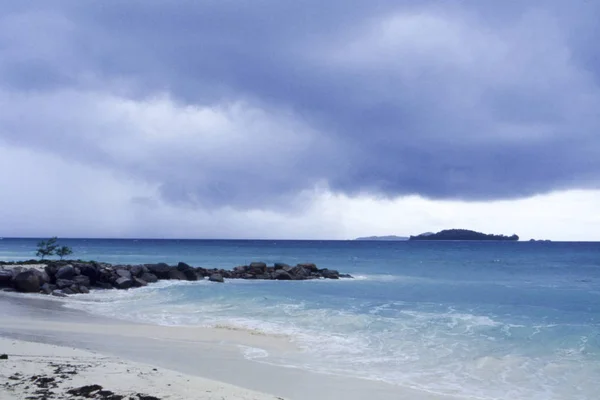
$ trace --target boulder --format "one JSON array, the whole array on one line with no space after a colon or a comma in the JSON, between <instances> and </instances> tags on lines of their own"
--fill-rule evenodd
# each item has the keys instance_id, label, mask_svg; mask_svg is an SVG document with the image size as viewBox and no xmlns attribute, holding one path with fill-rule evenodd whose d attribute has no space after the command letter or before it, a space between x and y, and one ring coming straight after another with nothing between
<instances>
[{"instance_id":1,"label":"boulder","mask_svg":"<svg viewBox=\"0 0 600 400\"><path fill-rule=\"evenodd\" d=\"M38 293L41 287L41 283L38 275L35 270L30 270L21 272L15 276L13 282L14 286L18 291L28 293Z\"/></svg>"},{"instance_id":2,"label":"boulder","mask_svg":"<svg viewBox=\"0 0 600 400\"><path fill-rule=\"evenodd\" d=\"M58 281L58 279L62 279L71 280L76 274L75 268L71 265L69 264L59 268L56 272L55 277Z\"/></svg>"},{"instance_id":3,"label":"boulder","mask_svg":"<svg viewBox=\"0 0 600 400\"><path fill-rule=\"evenodd\" d=\"M95 287L103 289L112 289L114 288L113 285L107 282L96 282Z\"/></svg>"},{"instance_id":4,"label":"boulder","mask_svg":"<svg viewBox=\"0 0 600 400\"><path fill-rule=\"evenodd\" d=\"M339 279L339 272L335 270L324 269L320 271L322 277L326 278L327 279Z\"/></svg>"},{"instance_id":5,"label":"boulder","mask_svg":"<svg viewBox=\"0 0 600 400\"><path fill-rule=\"evenodd\" d=\"M353 279L354 277L352 275L348 274L340 274L339 277L342 278L346 278Z\"/></svg>"},{"instance_id":6,"label":"boulder","mask_svg":"<svg viewBox=\"0 0 600 400\"><path fill-rule=\"evenodd\" d=\"M167 279L178 280L187 280L187 278L185 274L181 271L177 269L174 268L169 271L169 278Z\"/></svg>"},{"instance_id":7,"label":"boulder","mask_svg":"<svg viewBox=\"0 0 600 400\"><path fill-rule=\"evenodd\" d=\"M131 279L132 277L132 275L130 271L126 269L118 269L115 271L118 276L118 277L123 278Z\"/></svg>"},{"instance_id":8,"label":"boulder","mask_svg":"<svg viewBox=\"0 0 600 400\"><path fill-rule=\"evenodd\" d=\"M192 269L192 267L186 263L183 262L179 262L176 268L180 271L182 271L182 272L186 270Z\"/></svg>"},{"instance_id":9,"label":"boulder","mask_svg":"<svg viewBox=\"0 0 600 400\"><path fill-rule=\"evenodd\" d=\"M289 273L282 269L278 269L280 270L276 270L274 274L274 279L279 280L292 280L292 276Z\"/></svg>"},{"instance_id":10,"label":"boulder","mask_svg":"<svg viewBox=\"0 0 600 400\"><path fill-rule=\"evenodd\" d=\"M86 276L89 280L91 285L95 284L99 276L98 270L93 266L91 265L86 265L84 264L79 266L80 272L82 276Z\"/></svg>"},{"instance_id":11,"label":"boulder","mask_svg":"<svg viewBox=\"0 0 600 400\"><path fill-rule=\"evenodd\" d=\"M278 270L286 268L290 268L291 267L287 264L283 263L275 263L274 266L275 270Z\"/></svg>"},{"instance_id":12,"label":"boulder","mask_svg":"<svg viewBox=\"0 0 600 400\"><path fill-rule=\"evenodd\" d=\"M299 263L301 264L297 264L297 266L302 267L309 271L310 272L318 272L318 268L317 268L316 264L312 263Z\"/></svg>"},{"instance_id":13,"label":"boulder","mask_svg":"<svg viewBox=\"0 0 600 400\"><path fill-rule=\"evenodd\" d=\"M64 291L60 290L54 290L52 293L53 296L60 297L68 297L68 296Z\"/></svg>"},{"instance_id":14,"label":"boulder","mask_svg":"<svg viewBox=\"0 0 600 400\"><path fill-rule=\"evenodd\" d=\"M63 290L62 288L62 293L66 294L67 295L72 295L76 293L70 288L64 288Z\"/></svg>"},{"instance_id":15,"label":"boulder","mask_svg":"<svg viewBox=\"0 0 600 400\"><path fill-rule=\"evenodd\" d=\"M0 270L0 287L8 287L12 286L12 282L13 278L12 272L8 270Z\"/></svg>"},{"instance_id":16,"label":"boulder","mask_svg":"<svg viewBox=\"0 0 600 400\"><path fill-rule=\"evenodd\" d=\"M304 267L300 265L296 265L298 266L294 267L289 271L290 275L292 275L294 279L301 280L306 279L309 275L310 277L310 271L308 270Z\"/></svg>"},{"instance_id":17,"label":"boulder","mask_svg":"<svg viewBox=\"0 0 600 400\"><path fill-rule=\"evenodd\" d=\"M64 290L66 291L68 289L74 294L78 294L82 292L81 291L78 285L74 284L68 288L63 289Z\"/></svg>"},{"instance_id":18,"label":"boulder","mask_svg":"<svg viewBox=\"0 0 600 400\"><path fill-rule=\"evenodd\" d=\"M59 279L56 281L56 285L59 289L63 289L69 287L70 287L76 283L73 280Z\"/></svg>"},{"instance_id":19,"label":"boulder","mask_svg":"<svg viewBox=\"0 0 600 400\"><path fill-rule=\"evenodd\" d=\"M183 272L183 273L188 281L196 281L199 279L197 274L195 270L193 269L188 269L184 271Z\"/></svg>"},{"instance_id":20,"label":"boulder","mask_svg":"<svg viewBox=\"0 0 600 400\"><path fill-rule=\"evenodd\" d=\"M210 274L209 281L214 282L224 283L224 279L222 275L217 273Z\"/></svg>"},{"instance_id":21,"label":"boulder","mask_svg":"<svg viewBox=\"0 0 600 400\"><path fill-rule=\"evenodd\" d=\"M46 283L42 285L40 289L40 293L46 294L49 295L56 289L56 286L48 283Z\"/></svg>"},{"instance_id":22,"label":"boulder","mask_svg":"<svg viewBox=\"0 0 600 400\"><path fill-rule=\"evenodd\" d=\"M148 285L148 283L144 280L140 278L136 277L135 276L132 280L133 282L133 286L136 287L143 287Z\"/></svg>"},{"instance_id":23,"label":"boulder","mask_svg":"<svg viewBox=\"0 0 600 400\"><path fill-rule=\"evenodd\" d=\"M115 287L119 289L128 289L132 287L134 283L132 279L121 277L122 278L118 278L115 282Z\"/></svg>"},{"instance_id":24,"label":"boulder","mask_svg":"<svg viewBox=\"0 0 600 400\"><path fill-rule=\"evenodd\" d=\"M154 274L147 272L141 275L140 279L148 283L154 283L158 281L158 278Z\"/></svg>"},{"instance_id":25,"label":"boulder","mask_svg":"<svg viewBox=\"0 0 600 400\"><path fill-rule=\"evenodd\" d=\"M168 265L164 263L160 263L158 264L146 264L145 266L148 270L149 272L153 274L159 279L170 279L169 277L169 273L172 268Z\"/></svg>"},{"instance_id":26,"label":"boulder","mask_svg":"<svg viewBox=\"0 0 600 400\"><path fill-rule=\"evenodd\" d=\"M133 266L130 268L130 272L133 277L139 277L145 272L145 268L144 267L140 265L135 265L137 266Z\"/></svg>"},{"instance_id":27,"label":"boulder","mask_svg":"<svg viewBox=\"0 0 600 400\"><path fill-rule=\"evenodd\" d=\"M88 288L88 287L80 285L79 288L79 292L83 294L87 294L91 291Z\"/></svg>"},{"instance_id":28,"label":"boulder","mask_svg":"<svg viewBox=\"0 0 600 400\"><path fill-rule=\"evenodd\" d=\"M86 276L82 275L81 275L74 277L73 280L77 285L82 286L89 288L91 285L90 278Z\"/></svg>"}]
</instances>

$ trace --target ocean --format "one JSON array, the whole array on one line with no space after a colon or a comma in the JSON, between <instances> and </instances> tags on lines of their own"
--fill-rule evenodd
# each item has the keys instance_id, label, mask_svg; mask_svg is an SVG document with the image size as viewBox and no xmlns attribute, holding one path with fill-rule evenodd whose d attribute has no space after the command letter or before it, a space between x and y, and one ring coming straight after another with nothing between
<instances>
[{"instance_id":1,"label":"ocean","mask_svg":"<svg viewBox=\"0 0 600 400\"><path fill-rule=\"evenodd\" d=\"M258 348L239 348L244 356L257 362L388 382L392 384L467 399L596 400L600 390L600 243L498 242L418 242L332 241L128 240L68 239L60 241L74 249L73 258L129 264L184 261L194 266L228 269L254 261L296 263L313 262L322 268L336 269L356 276L353 280L283 281L228 281L224 283L163 281L145 288L126 291L100 291L71 298L67 305L95 314L162 325L211 326L258 331L268 335L287 335L302 351L274 353ZM34 258L36 239L0 239L0 260L20 260Z\"/></svg>"}]
</instances>

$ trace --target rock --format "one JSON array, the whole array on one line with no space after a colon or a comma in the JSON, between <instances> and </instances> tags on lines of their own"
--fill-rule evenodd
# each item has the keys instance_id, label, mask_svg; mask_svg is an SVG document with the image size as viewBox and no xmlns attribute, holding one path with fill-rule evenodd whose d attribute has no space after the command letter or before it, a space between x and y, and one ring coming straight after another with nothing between
<instances>
[{"instance_id":1,"label":"rock","mask_svg":"<svg viewBox=\"0 0 600 400\"><path fill-rule=\"evenodd\" d=\"M8 287L12 286L12 282L13 278L12 272L8 270L0 270L0 287Z\"/></svg>"},{"instance_id":2,"label":"rock","mask_svg":"<svg viewBox=\"0 0 600 400\"><path fill-rule=\"evenodd\" d=\"M94 286L101 289L107 289L107 290L115 288L113 286L113 285L107 282L96 282L96 283Z\"/></svg>"},{"instance_id":3,"label":"rock","mask_svg":"<svg viewBox=\"0 0 600 400\"><path fill-rule=\"evenodd\" d=\"M65 287L67 288L61 289L64 294L71 295L75 294L77 293L73 291L70 287Z\"/></svg>"},{"instance_id":4,"label":"rock","mask_svg":"<svg viewBox=\"0 0 600 400\"><path fill-rule=\"evenodd\" d=\"M307 270L312 273L313 272L318 272L318 270L317 266L313 263L303 263L296 265L299 267L301 267Z\"/></svg>"},{"instance_id":5,"label":"rock","mask_svg":"<svg viewBox=\"0 0 600 400\"><path fill-rule=\"evenodd\" d=\"M293 277L293 278L297 280L301 280L306 279L309 275L310 277L310 271L300 265L296 265L298 266L292 268L289 272Z\"/></svg>"},{"instance_id":6,"label":"rock","mask_svg":"<svg viewBox=\"0 0 600 400\"><path fill-rule=\"evenodd\" d=\"M145 271L144 272L144 267L140 265L136 265L131 267L130 272L133 277L140 277Z\"/></svg>"},{"instance_id":7,"label":"rock","mask_svg":"<svg viewBox=\"0 0 600 400\"><path fill-rule=\"evenodd\" d=\"M287 268L291 268L290 267L288 264L282 263L275 263L274 266L275 270L283 269L287 267Z\"/></svg>"},{"instance_id":8,"label":"rock","mask_svg":"<svg viewBox=\"0 0 600 400\"><path fill-rule=\"evenodd\" d=\"M57 287L48 283L46 283L41 286L40 291L41 293L49 295L52 294L53 290L57 289L55 288Z\"/></svg>"},{"instance_id":9,"label":"rock","mask_svg":"<svg viewBox=\"0 0 600 400\"><path fill-rule=\"evenodd\" d=\"M81 286L80 284L79 289L80 293L85 294L87 294L91 291L85 286Z\"/></svg>"},{"instance_id":10,"label":"rock","mask_svg":"<svg viewBox=\"0 0 600 400\"><path fill-rule=\"evenodd\" d=\"M74 284L68 288L62 289L66 291L68 289L73 293L68 293L70 294L77 294L81 293L81 291L78 285Z\"/></svg>"},{"instance_id":11,"label":"rock","mask_svg":"<svg viewBox=\"0 0 600 400\"><path fill-rule=\"evenodd\" d=\"M154 274L147 272L141 275L140 279L148 283L154 283L158 281L158 278Z\"/></svg>"},{"instance_id":12,"label":"rock","mask_svg":"<svg viewBox=\"0 0 600 400\"><path fill-rule=\"evenodd\" d=\"M222 275L217 273L210 274L209 281L214 282L224 283L224 279Z\"/></svg>"},{"instance_id":13,"label":"rock","mask_svg":"<svg viewBox=\"0 0 600 400\"><path fill-rule=\"evenodd\" d=\"M169 277L169 273L172 268L168 265L164 263L160 263L158 264L146 264L145 266L148 270L149 272L153 274L159 279L170 279Z\"/></svg>"},{"instance_id":14,"label":"rock","mask_svg":"<svg viewBox=\"0 0 600 400\"><path fill-rule=\"evenodd\" d=\"M98 271L94 266L90 265L80 265L79 267L81 275L84 276L88 277L90 284L90 285L94 285L96 282L99 276Z\"/></svg>"},{"instance_id":15,"label":"rock","mask_svg":"<svg viewBox=\"0 0 600 400\"><path fill-rule=\"evenodd\" d=\"M56 272L55 276L57 280L62 279L71 280L76 274L75 268L71 265L69 264L59 268Z\"/></svg>"},{"instance_id":16,"label":"rock","mask_svg":"<svg viewBox=\"0 0 600 400\"><path fill-rule=\"evenodd\" d=\"M36 274L34 270L28 270L18 274L14 277L13 282L14 286L18 291L28 293L38 293L41 287L41 283L38 274Z\"/></svg>"},{"instance_id":17,"label":"rock","mask_svg":"<svg viewBox=\"0 0 600 400\"><path fill-rule=\"evenodd\" d=\"M56 281L56 285L59 289L63 289L69 287L70 287L76 283L73 280L59 279Z\"/></svg>"},{"instance_id":18,"label":"rock","mask_svg":"<svg viewBox=\"0 0 600 400\"><path fill-rule=\"evenodd\" d=\"M327 279L339 279L339 272L335 270L332 270L324 269L319 272L321 272L321 276Z\"/></svg>"},{"instance_id":19,"label":"rock","mask_svg":"<svg viewBox=\"0 0 600 400\"><path fill-rule=\"evenodd\" d=\"M132 275L130 271L126 269L118 269L117 268L116 273L119 277L124 278L131 279L132 277Z\"/></svg>"},{"instance_id":20,"label":"rock","mask_svg":"<svg viewBox=\"0 0 600 400\"><path fill-rule=\"evenodd\" d=\"M52 293L53 296L60 297L68 297L68 296L64 291L60 290L54 290Z\"/></svg>"},{"instance_id":21,"label":"rock","mask_svg":"<svg viewBox=\"0 0 600 400\"><path fill-rule=\"evenodd\" d=\"M95 384L91 385L88 385L68 390L67 393L73 396L76 396L89 398L94 397L95 392L97 392L103 389L103 387L99 385Z\"/></svg>"},{"instance_id":22,"label":"rock","mask_svg":"<svg viewBox=\"0 0 600 400\"><path fill-rule=\"evenodd\" d=\"M178 280L187 280L187 278L185 274L179 270L177 269L171 269L169 272L169 278L167 279Z\"/></svg>"},{"instance_id":23,"label":"rock","mask_svg":"<svg viewBox=\"0 0 600 400\"><path fill-rule=\"evenodd\" d=\"M148 283L144 280L140 278L136 277L135 277L131 280L133 280L133 286L136 287L143 287L148 285Z\"/></svg>"},{"instance_id":24,"label":"rock","mask_svg":"<svg viewBox=\"0 0 600 400\"><path fill-rule=\"evenodd\" d=\"M74 280L75 284L89 288L91 285L90 278L86 276L82 275L81 275L74 277L73 282Z\"/></svg>"},{"instance_id":25,"label":"rock","mask_svg":"<svg viewBox=\"0 0 600 400\"><path fill-rule=\"evenodd\" d=\"M6 354L1 354L0 356L0 360L6 360L8 359L8 355Z\"/></svg>"},{"instance_id":26,"label":"rock","mask_svg":"<svg viewBox=\"0 0 600 400\"><path fill-rule=\"evenodd\" d=\"M274 279L279 280L292 280L292 276L287 272L282 269L278 269L280 270L276 270L274 274Z\"/></svg>"},{"instance_id":27,"label":"rock","mask_svg":"<svg viewBox=\"0 0 600 400\"><path fill-rule=\"evenodd\" d=\"M182 271L182 272L186 270L192 269L192 267L186 263L183 262L179 262L176 268L180 271Z\"/></svg>"},{"instance_id":28,"label":"rock","mask_svg":"<svg viewBox=\"0 0 600 400\"><path fill-rule=\"evenodd\" d=\"M199 278L195 270L191 269L186 269L188 270L183 271L183 273L188 281L197 281Z\"/></svg>"},{"instance_id":29,"label":"rock","mask_svg":"<svg viewBox=\"0 0 600 400\"><path fill-rule=\"evenodd\" d=\"M2 291L5 292L17 292L17 290L11 287L7 288L3 288Z\"/></svg>"},{"instance_id":30,"label":"rock","mask_svg":"<svg viewBox=\"0 0 600 400\"><path fill-rule=\"evenodd\" d=\"M339 277L341 278L345 278L354 279L354 277L352 275L348 274L340 274Z\"/></svg>"},{"instance_id":31,"label":"rock","mask_svg":"<svg viewBox=\"0 0 600 400\"><path fill-rule=\"evenodd\" d=\"M119 289L128 289L132 287L134 283L132 280L124 277L120 277L122 278L118 278L115 282L115 287Z\"/></svg>"}]
</instances>

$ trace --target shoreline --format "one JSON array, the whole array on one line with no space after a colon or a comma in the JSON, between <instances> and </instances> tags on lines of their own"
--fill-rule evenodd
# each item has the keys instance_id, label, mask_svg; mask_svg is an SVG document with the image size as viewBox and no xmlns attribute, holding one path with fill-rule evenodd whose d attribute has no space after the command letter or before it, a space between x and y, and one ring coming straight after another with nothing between
<instances>
[{"instance_id":1,"label":"shoreline","mask_svg":"<svg viewBox=\"0 0 600 400\"><path fill-rule=\"evenodd\" d=\"M7 381L0 388L1 398L8 400L37 400L64 399L79 396L98 399L115 400L121 399L152 400L170 399L177 400L195 399L204 400L232 399L247 400L284 400L283 398L253 391L220 382L139 363L74 348L31 342L0 337L0 349L7 358L0 361L0 379Z\"/></svg>"},{"instance_id":2,"label":"shoreline","mask_svg":"<svg viewBox=\"0 0 600 400\"><path fill-rule=\"evenodd\" d=\"M228 384L260 393L272 393L274 397L255 397L259 400L281 398L288 400L302 400L306 399L323 400L342 398L349 400L361 400L367 398L386 400L398 399L433 400L451 399L455 397L442 396L371 380L318 373L296 368L274 365L244 358L240 350L240 346L282 353L298 351L287 338L268 335L254 335L250 332L217 328L171 327L126 322L64 307L62 299L32 298L26 295L12 295L0 293L0 318L4 322L0 328L0 337L9 339L63 346L97 353L129 362L145 364L157 368ZM246 399L229 396L224 399Z\"/></svg>"}]
</instances>

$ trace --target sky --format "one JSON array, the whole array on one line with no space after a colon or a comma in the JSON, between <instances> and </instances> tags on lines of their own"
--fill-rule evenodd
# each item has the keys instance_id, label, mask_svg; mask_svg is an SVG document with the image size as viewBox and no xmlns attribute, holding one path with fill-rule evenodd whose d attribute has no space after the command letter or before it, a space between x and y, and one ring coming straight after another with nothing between
<instances>
[{"instance_id":1,"label":"sky","mask_svg":"<svg viewBox=\"0 0 600 400\"><path fill-rule=\"evenodd\" d=\"M345 239L370 235L407 235L450 228L473 229L490 233L519 234L523 239L600 240L600 46L600 3L595 1L399 0L303 0L189 0L17 1L0 0L0 236L323 239Z\"/></svg>"}]
</instances>

